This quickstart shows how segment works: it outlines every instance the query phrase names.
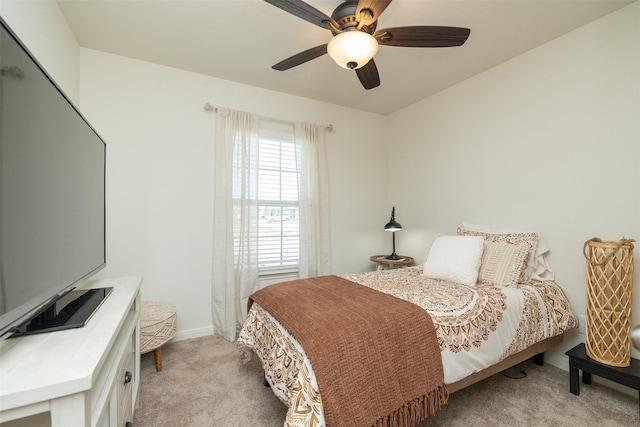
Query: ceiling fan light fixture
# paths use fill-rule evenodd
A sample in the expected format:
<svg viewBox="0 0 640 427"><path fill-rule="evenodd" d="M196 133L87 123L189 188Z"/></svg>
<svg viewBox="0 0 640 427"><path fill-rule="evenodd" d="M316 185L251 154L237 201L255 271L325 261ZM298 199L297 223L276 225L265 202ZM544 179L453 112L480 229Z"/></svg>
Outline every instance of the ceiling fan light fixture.
<svg viewBox="0 0 640 427"><path fill-rule="evenodd" d="M354 30L340 33L335 36L328 42L327 49L328 55L340 66L346 69L357 69L364 66L374 57L378 50L378 42L374 37L367 33L360 31Z"/></svg>

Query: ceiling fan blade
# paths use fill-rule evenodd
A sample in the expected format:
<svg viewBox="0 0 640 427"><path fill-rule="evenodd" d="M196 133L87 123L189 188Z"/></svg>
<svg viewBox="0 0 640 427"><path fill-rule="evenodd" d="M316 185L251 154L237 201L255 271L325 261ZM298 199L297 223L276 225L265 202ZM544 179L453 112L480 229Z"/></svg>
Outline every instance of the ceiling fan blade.
<svg viewBox="0 0 640 427"><path fill-rule="evenodd" d="M360 25L368 25L372 23L377 20L384 10L388 7L392 0L359 0L356 10L356 19L361 16L361 12L365 9L367 9L372 12L372 15L363 15L367 18L361 18Z"/></svg>
<svg viewBox="0 0 640 427"><path fill-rule="evenodd" d="M375 32L374 36L378 41L380 45L387 46L418 47L445 47L460 46L465 43L470 33L470 29L457 27L435 26L408 26L382 29Z"/></svg>
<svg viewBox="0 0 640 427"><path fill-rule="evenodd" d="M279 71L283 71L297 66L321 56L327 53L327 44L323 44L309 49L292 56L272 66L272 68Z"/></svg>
<svg viewBox="0 0 640 427"><path fill-rule="evenodd" d="M355 70L358 77L361 83L365 89L372 89L379 86L380 84L379 74L375 63L372 58L366 65L362 67Z"/></svg>
<svg viewBox="0 0 640 427"><path fill-rule="evenodd" d="M337 28L338 24L330 17L301 0L264 0L268 3L282 10L309 22L322 28L329 29L332 24Z"/></svg>

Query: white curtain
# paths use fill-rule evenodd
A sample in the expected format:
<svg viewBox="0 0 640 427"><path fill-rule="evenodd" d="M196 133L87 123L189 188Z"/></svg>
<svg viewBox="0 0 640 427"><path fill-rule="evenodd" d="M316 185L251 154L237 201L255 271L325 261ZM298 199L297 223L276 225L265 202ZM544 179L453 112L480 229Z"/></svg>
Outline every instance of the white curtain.
<svg viewBox="0 0 640 427"><path fill-rule="evenodd" d="M212 309L214 332L233 342L236 338L237 330L245 318L248 297L259 288L258 275L258 248L257 244L258 228L257 174L259 118L248 113L218 108L215 148L213 255L212 294Z"/></svg>
<svg viewBox="0 0 640 427"><path fill-rule="evenodd" d="M258 180L259 118L248 113L219 108L216 127L214 190L213 269L212 276L212 311L214 332L231 341L235 341L238 330L245 318L248 297L259 288L258 253ZM297 166L300 173L299 190L299 225L300 229L299 278L330 274L328 182L324 138L325 127L306 123L296 123L294 127Z"/></svg>
<svg viewBox="0 0 640 427"><path fill-rule="evenodd" d="M299 257L299 277L304 278L330 274L331 270L330 260L328 174L324 137L325 127L320 125L305 123L295 123L295 137L298 168L300 172L299 201L300 252Z"/></svg>

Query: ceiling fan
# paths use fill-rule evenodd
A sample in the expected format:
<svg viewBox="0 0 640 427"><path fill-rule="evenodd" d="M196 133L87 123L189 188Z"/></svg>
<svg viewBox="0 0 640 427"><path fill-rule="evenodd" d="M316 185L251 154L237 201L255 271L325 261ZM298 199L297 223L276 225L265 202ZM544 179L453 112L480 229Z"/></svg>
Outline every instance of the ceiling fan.
<svg viewBox="0 0 640 427"><path fill-rule="evenodd" d="M376 31L378 19L384 10L388 7L392 0L347 0L337 6L330 17L301 0L264 0L285 11L320 27L330 30L334 37L327 43L309 49L292 56L272 66L275 70L284 71L319 57L327 53L341 68L354 69L364 89L371 89L380 85L379 74L373 58L377 52L378 46L421 47L445 47L460 46L465 43L470 33L470 29L456 27L434 26L414 26L387 28Z"/></svg>

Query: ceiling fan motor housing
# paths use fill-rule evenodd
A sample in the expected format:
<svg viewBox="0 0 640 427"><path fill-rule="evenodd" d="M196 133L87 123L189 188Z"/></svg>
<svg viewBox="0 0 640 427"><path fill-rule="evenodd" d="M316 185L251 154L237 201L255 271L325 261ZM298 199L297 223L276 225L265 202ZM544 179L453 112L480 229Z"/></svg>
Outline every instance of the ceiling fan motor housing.
<svg viewBox="0 0 640 427"><path fill-rule="evenodd" d="M334 36L345 31L356 30L359 24L359 17L356 16L358 1L346 1L338 6L332 13L331 17L339 26L340 31L337 31L331 27L331 31ZM377 19L372 22L361 27L360 31L363 31L369 34L373 34L375 32L377 25ZM371 12L370 16L374 16Z"/></svg>

